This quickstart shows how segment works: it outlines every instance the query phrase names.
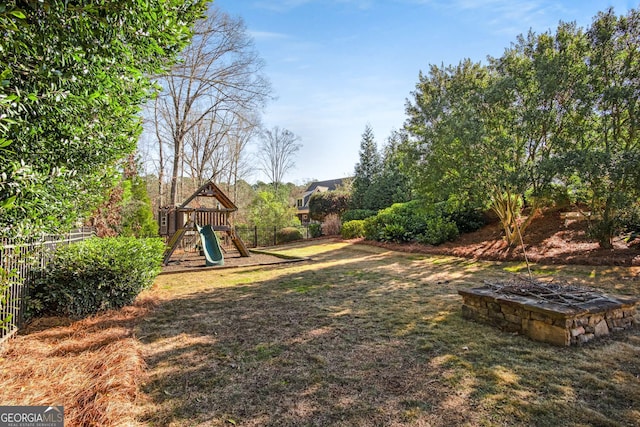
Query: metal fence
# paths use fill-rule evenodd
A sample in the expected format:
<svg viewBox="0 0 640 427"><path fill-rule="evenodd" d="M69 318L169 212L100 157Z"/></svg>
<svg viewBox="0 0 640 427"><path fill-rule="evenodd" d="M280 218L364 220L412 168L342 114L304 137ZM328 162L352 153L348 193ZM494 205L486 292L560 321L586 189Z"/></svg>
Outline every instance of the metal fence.
<svg viewBox="0 0 640 427"><path fill-rule="evenodd" d="M0 288L0 321L9 318L9 322L4 325L0 322L0 344L16 332L24 323L26 315L26 301L28 294L28 281L33 278L36 271L45 267L57 246L87 239L95 235L95 228L84 227L62 235L43 235L38 239L22 242L6 239L0 239L0 284L5 283L9 285L7 289Z"/></svg>
<svg viewBox="0 0 640 427"><path fill-rule="evenodd" d="M272 246L281 243L278 239L278 232L281 229L277 227L240 227L235 227L236 232L246 246L252 248L268 246ZM310 236L308 226L298 226L297 228L300 232L303 239L308 239Z"/></svg>

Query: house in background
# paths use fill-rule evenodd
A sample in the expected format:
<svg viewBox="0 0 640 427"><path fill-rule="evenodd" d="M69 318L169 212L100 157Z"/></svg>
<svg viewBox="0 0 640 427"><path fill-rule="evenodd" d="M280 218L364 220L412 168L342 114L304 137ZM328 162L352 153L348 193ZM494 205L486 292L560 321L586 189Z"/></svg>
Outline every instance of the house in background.
<svg viewBox="0 0 640 427"><path fill-rule="evenodd" d="M316 193L320 193L330 191L334 191L346 185L350 185L352 178L342 178L338 179L335 179L323 181L315 181L310 184L309 185L301 197L296 200L297 216L304 225L310 221L309 212L309 202L312 195Z"/></svg>

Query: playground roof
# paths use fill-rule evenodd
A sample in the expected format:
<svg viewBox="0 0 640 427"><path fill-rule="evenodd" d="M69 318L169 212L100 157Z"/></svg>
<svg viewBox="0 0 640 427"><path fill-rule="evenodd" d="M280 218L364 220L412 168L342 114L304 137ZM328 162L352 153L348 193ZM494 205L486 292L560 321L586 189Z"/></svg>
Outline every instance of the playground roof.
<svg viewBox="0 0 640 427"><path fill-rule="evenodd" d="M178 207L180 208L184 208L194 199L198 197L214 197L219 201L221 205L228 209L235 210L239 209L237 207L218 186L210 180L204 184L197 190Z"/></svg>

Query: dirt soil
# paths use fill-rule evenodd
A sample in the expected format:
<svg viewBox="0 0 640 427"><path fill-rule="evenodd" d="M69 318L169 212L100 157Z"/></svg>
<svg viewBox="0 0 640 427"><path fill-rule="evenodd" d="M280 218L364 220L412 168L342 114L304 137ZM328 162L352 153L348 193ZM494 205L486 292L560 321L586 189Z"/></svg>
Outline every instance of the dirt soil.
<svg viewBox="0 0 640 427"><path fill-rule="evenodd" d="M190 271L200 271L210 269L215 269L277 264L291 262L300 261L280 257L266 253L261 253L251 252L251 257L241 257L239 253L234 251L224 256L224 266L206 266L205 258L194 252L178 253L176 252L170 260L167 266L163 266L162 270L162 274L176 273Z"/></svg>
<svg viewBox="0 0 640 427"><path fill-rule="evenodd" d="M614 240L612 249L601 249L598 243L587 236L587 221L563 220L559 211L542 214L533 220L523 237L528 261L540 264L614 265L621 266L640 266L640 241L627 243L622 236ZM437 246L431 246L416 244L396 244L390 243L362 242L407 252L449 255L475 259L506 261L525 261L521 245L510 249L503 238L502 228L499 223L492 223L475 232L461 235L457 240Z"/></svg>

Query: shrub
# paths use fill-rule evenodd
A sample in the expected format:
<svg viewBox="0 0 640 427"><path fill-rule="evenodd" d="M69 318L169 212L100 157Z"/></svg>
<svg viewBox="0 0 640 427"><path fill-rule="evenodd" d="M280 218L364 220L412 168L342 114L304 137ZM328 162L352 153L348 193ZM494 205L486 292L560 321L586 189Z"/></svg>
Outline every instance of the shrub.
<svg viewBox="0 0 640 427"><path fill-rule="evenodd" d="M485 217L481 209L463 206L461 206L454 200L448 200L448 201L437 203L434 207L437 214L454 222L457 228L460 233L469 233L480 229L486 222Z"/></svg>
<svg viewBox="0 0 640 427"><path fill-rule="evenodd" d="M123 196L122 217L121 223L119 229L119 235L130 237L158 237L158 225L154 219L150 201L147 192L145 180L137 176L123 182L124 192Z"/></svg>
<svg viewBox="0 0 640 427"><path fill-rule="evenodd" d="M326 216L324 221L322 225L322 230L323 234L328 236L335 235L339 235L341 228L341 222L339 216L336 214L331 214Z"/></svg>
<svg viewBox="0 0 640 427"><path fill-rule="evenodd" d="M299 229L294 227L286 227L276 232L276 240L277 244L281 244L303 239L303 235Z"/></svg>
<svg viewBox="0 0 640 427"><path fill-rule="evenodd" d="M413 241L423 230L426 212L423 206L416 201L395 204L388 208L379 211L377 215L366 219L365 222L365 238L372 240L385 241L404 242Z"/></svg>
<svg viewBox="0 0 640 427"><path fill-rule="evenodd" d="M351 220L353 221L343 222L341 229L341 235L343 239L352 239L362 237L365 235L364 230L364 226L365 220Z"/></svg>
<svg viewBox="0 0 640 427"><path fill-rule="evenodd" d="M321 237L322 235L322 227L320 223L310 223L308 227L309 232L311 237L314 238Z"/></svg>
<svg viewBox="0 0 640 427"><path fill-rule="evenodd" d="M447 217L440 207L425 205L418 201L395 204L388 208L379 211L377 215L364 220L364 237L370 240L396 242L410 242L414 241L436 245L455 238L458 234L458 230L454 221Z"/></svg>
<svg viewBox="0 0 640 427"><path fill-rule="evenodd" d="M50 262L32 283L29 306L34 315L43 313L77 317L87 316L103 310L116 309L132 303L138 294L144 289L150 286L160 270L164 247L164 243L159 239L138 239L131 237L118 237L116 238L95 238L65 246L59 246Z"/></svg>
<svg viewBox="0 0 640 427"><path fill-rule="evenodd" d="M342 222L344 223L355 220L364 220L377 214L377 211L365 209L356 209L354 210L350 210L345 212L341 217Z"/></svg>
<svg viewBox="0 0 640 427"><path fill-rule="evenodd" d="M424 232L417 236L416 240L420 243L432 245L438 245L447 241L451 241L458 237L459 231L455 223L441 216L433 216L427 219Z"/></svg>

